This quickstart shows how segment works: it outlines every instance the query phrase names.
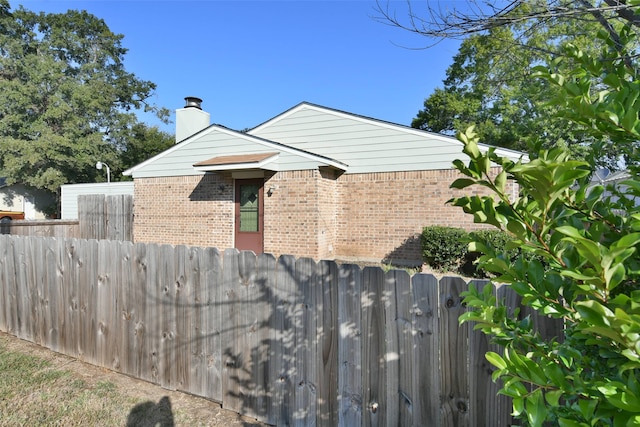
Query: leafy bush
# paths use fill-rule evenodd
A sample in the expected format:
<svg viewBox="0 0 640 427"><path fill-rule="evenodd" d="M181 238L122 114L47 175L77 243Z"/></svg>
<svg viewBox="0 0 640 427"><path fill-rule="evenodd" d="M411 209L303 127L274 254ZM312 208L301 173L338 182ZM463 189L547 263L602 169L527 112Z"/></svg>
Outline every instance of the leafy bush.
<svg viewBox="0 0 640 427"><path fill-rule="evenodd" d="M423 260L433 268L439 271L457 271L468 251L468 234L464 229L440 226L428 226L423 229L421 237Z"/></svg>
<svg viewBox="0 0 640 427"><path fill-rule="evenodd" d="M471 233L459 228L440 226L428 226L423 229L421 239L424 261L437 271L457 273L467 277L485 278L490 277L490 273L479 267L476 261L482 255L478 252L469 251L468 247L471 240L479 240L492 247L498 252L504 252L506 257L510 259L516 257L519 251L514 249L507 251L506 245L510 238L508 234L498 230L489 229L476 231Z"/></svg>
<svg viewBox="0 0 640 427"><path fill-rule="evenodd" d="M506 246L510 238L508 234L500 230L488 229L470 232L466 240L467 242L476 241L482 242L486 245L492 247L498 253L503 253L506 259L514 259L520 252L516 249L507 250ZM459 267L459 273L467 277L484 278L492 277L491 273L483 269L477 262L482 253L473 251L467 249L463 264Z"/></svg>
<svg viewBox="0 0 640 427"><path fill-rule="evenodd" d="M460 137L465 145L464 151L470 158L468 166L457 160L454 166L467 177L456 180L451 186L458 188L479 185L491 189L496 196L469 196L453 199L452 203L473 215L477 222L492 225L510 234L505 249L522 251L523 255L511 259L487 242L477 240L470 244L470 250L483 253L478 261L482 268L497 275L496 282L509 284L523 298L522 303L545 315L565 320L565 339L544 340L534 329L531 320L521 320L493 295L491 285L480 292L472 286L465 294L465 303L472 309L460 317L460 322L471 321L503 348L502 353L488 352L485 358L497 368L492 377L503 381L501 393L513 398L513 414L528 425L537 427L547 423L564 427L640 425L640 261L637 256L640 245L640 184L636 172L615 197L606 196L605 188L588 182L592 164L573 160L561 149L540 152L537 158L528 163L515 162L499 157L492 148L485 154L480 153L474 133L472 129ZM515 180L520 187L520 195L512 201L505 190L507 179ZM491 163L500 165L503 170L495 179L488 175Z"/></svg>

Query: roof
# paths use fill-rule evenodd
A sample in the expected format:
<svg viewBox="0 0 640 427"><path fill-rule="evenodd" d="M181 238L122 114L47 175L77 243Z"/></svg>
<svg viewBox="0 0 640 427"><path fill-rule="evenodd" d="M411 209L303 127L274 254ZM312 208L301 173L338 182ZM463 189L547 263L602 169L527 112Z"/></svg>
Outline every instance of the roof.
<svg viewBox="0 0 640 427"><path fill-rule="evenodd" d="M271 152L279 153L277 161L285 166L274 164L276 170L280 170L284 167L289 168L293 165L304 165L300 169L316 168L320 166L328 166L342 171L346 170L347 165L334 159L245 133L236 131L219 125L211 125L153 157L123 172L123 174L137 178L144 177L175 176L201 174L207 172L194 166L199 163L218 157L241 156L262 153L267 149Z"/></svg>
<svg viewBox="0 0 640 427"><path fill-rule="evenodd" d="M348 173L362 173L443 169L451 169L453 160L464 157L462 153L463 144L455 138L338 110L307 102L303 102L246 132L238 132L219 125L212 125L196 133L165 151L123 172L136 178L145 177L191 175L214 171L253 168L266 168L275 171L314 169L325 165ZM516 160L527 155L511 150L496 147L496 154ZM481 151L486 151L491 146L479 143ZM268 153L277 153L279 156L259 157Z"/></svg>
<svg viewBox="0 0 640 427"><path fill-rule="evenodd" d="M203 171L220 171L229 170L252 169L262 169L278 157L279 153L273 153L260 153L240 155L220 156L216 157L197 163L193 165L196 170Z"/></svg>
<svg viewBox="0 0 640 427"><path fill-rule="evenodd" d="M265 160L278 154L279 153L258 153L254 154L241 155L227 156L220 156L216 157L194 164L194 166L213 166L235 164L256 164L261 162Z"/></svg>
<svg viewBox="0 0 640 427"><path fill-rule="evenodd" d="M303 102L248 131L250 134L337 159L349 165L348 173L362 173L443 169L451 169L453 161L464 156L462 152L463 144L455 138L448 136L330 108L307 102ZM495 148L496 154L516 160L522 157L527 158L524 153L502 148ZM485 144L479 144L480 151L486 151L491 147Z"/></svg>

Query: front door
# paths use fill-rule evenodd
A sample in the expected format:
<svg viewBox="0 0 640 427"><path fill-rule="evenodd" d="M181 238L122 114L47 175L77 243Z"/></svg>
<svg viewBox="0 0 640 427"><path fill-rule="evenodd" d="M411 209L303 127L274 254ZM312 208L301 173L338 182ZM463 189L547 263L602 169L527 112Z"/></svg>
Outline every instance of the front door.
<svg viewBox="0 0 640 427"><path fill-rule="evenodd" d="M236 185L235 194L235 247L240 250L251 250L258 254L263 252L263 220L264 214L263 191L263 179L239 179L235 181Z"/></svg>

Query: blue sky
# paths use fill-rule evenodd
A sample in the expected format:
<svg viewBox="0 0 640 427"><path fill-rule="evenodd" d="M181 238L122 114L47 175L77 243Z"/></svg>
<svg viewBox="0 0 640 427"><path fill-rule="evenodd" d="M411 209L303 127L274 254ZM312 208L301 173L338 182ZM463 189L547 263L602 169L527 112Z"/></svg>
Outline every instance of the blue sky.
<svg viewBox="0 0 640 427"><path fill-rule="evenodd" d="M213 122L235 129L251 128L304 101L396 123L408 125L421 107L425 98L441 85L459 42L445 41L434 47L422 49L433 42L424 38L376 21L375 0L332 1L225 1L87 0L10 1L12 8L22 5L31 11L64 12L69 9L84 9L104 20L113 32L125 35L122 45L127 48L125 67L139 77L158 84L154 103L172 110L183 107L185 95L203 98L203 109L210 113ZM404 0L389 3L401 14L406 6ZM142 120L153 125L160 123L145 115ZM173 133L173 125L161 126L165 130Z"/></svg>

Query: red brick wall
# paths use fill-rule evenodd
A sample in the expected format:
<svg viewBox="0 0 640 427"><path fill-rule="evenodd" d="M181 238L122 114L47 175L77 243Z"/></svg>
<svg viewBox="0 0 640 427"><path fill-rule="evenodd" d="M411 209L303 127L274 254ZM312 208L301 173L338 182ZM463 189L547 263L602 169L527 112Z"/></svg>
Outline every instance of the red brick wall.
<svg viewBox="0 0 640 427"><path fill-rule="evenodd" d="M276 254L291 254L319 259L331 257L336 233L335 220L336 181L332 178L323 178L319 170L304 170L277 173L265 182L265 194L270 188L274 189L272 195L265 196L265 214L264 218L265 230L265 252Z"/></svg>
<svg viewBox="0 0 640 427"><path fill-rule="evenodd" d="M358 261L420 263L419 234L425 225L442 225L469 229L478 228L473 222L472 217L463 213L462 209L444 204L452 197L472 193L471 188L461 191L449 189L450 184L460 175L455 170L447 170L337 175L331 170L303 170L277 173L265 179L264 220L265 232L264 237L265 251L276 255L287 254L318 259L335 259ZM233 179L211 174L203 176L135 179L134 241L203 246L214 246L223 249L233 246ZM267 195L269 188L273 188L272 195Z"/></svg>
<svg viewBox="0 0 640 427"><path fill-rule="evenodd" d="M338 226L336 256L344 260L391 261L403 263L412 263L421 260L419 235L424 227L430 225L439 225L471 229L480 228L473 223L472 216L465 214L461 208L446 205L446 201L457 196L475 194L482 190L475 187L460 191L449 188L450 184L461 175L456 170L435 170L431 171L421 171L342 175L338 180L339 195L341 202L341 208L338 212Z"/></svg>
<svg viewBox="0 0 640 427"><path fill-rule="evenodd" d="M205 175L159 178L135 178L134 195L134 241L162 243L177 245L182 244L197 246L215 246L219 248L233 247L233 181L229 178L225 179L218 175Z"/></svg>

